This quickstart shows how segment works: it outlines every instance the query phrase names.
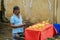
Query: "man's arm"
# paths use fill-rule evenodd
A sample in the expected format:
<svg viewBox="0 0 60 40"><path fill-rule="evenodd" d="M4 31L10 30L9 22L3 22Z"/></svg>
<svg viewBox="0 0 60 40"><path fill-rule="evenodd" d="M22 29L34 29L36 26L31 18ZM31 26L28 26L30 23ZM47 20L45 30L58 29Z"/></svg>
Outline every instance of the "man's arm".
<svg viewBox="0 0 60 40"><path fill-rule="evenodd" d="M13 28L20 28L25 25L25 23L18 25L18 26L11 23L10 22L10 26Z"/></svg>

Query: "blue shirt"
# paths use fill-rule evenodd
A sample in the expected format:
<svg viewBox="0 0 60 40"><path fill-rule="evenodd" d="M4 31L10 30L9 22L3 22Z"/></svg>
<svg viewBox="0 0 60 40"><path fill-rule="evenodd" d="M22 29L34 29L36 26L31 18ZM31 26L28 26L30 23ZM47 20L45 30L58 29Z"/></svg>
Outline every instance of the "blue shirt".
<svg viewBox="0 0 60 40"><path fill-rule="evenodd" d="M20 26L18 25L22 24L22 20L23 22L22 18L22 17L23 16L19 15L19 19L15 14L13 14L10 20L10 23L14 24L14 26ZM14 28L12 29L12 33L14 33L23 32L24 30L23 26L22 28Z"/></svg>

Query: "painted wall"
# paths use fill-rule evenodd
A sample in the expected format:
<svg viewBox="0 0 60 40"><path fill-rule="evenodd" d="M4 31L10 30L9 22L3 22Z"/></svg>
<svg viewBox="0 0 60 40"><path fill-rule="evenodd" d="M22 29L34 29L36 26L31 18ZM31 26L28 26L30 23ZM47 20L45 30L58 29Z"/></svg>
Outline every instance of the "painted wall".
<svg viewBox="0 0 60 40"><path fill-rule="evenodd" d="M10 19L11 16L13 12L13 8L16 4L17 5L19 6L21 10L20 10L24 20L30 20L32 22L41 21L42 20L46 20L50 18L50 14L48 6L48 0L4 0L5 3L6 13L5 13L7 18Z"/></svg>

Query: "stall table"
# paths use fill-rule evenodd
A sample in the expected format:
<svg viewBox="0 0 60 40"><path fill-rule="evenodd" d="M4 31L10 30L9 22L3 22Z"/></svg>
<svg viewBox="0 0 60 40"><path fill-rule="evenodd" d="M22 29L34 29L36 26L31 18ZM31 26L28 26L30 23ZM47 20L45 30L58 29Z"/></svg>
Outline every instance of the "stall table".
<svg viewBox="0 0 60 40"><path fill-rule="evenodd" d="M35 29L33 30L29 28L29 27L25 29L25 40L46 40L48 38L52 38L54 34L56 34L54 27L52 24L46 24L43 28L39 29Z"/></svg>

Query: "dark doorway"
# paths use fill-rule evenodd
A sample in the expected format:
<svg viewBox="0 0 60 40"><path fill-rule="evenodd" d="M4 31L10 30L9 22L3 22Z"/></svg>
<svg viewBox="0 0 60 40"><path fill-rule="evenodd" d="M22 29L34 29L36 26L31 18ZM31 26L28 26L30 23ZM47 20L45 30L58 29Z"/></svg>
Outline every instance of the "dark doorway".
<svg viewBox="0 0 60 40"><path fill-rule="evenodd" d="M6 12L4 4L4 0L1 0L1 6L0 17L0 22L9 22L9 21L5 16L5 10Z"/></svg>
<svg viewBox="0 0 60 40"><path fill-rule="evenodd" d="M0 22L3 22L3 17L5 13L4 2L4 0L1 0L1 5L0 16Z"/></svg>

